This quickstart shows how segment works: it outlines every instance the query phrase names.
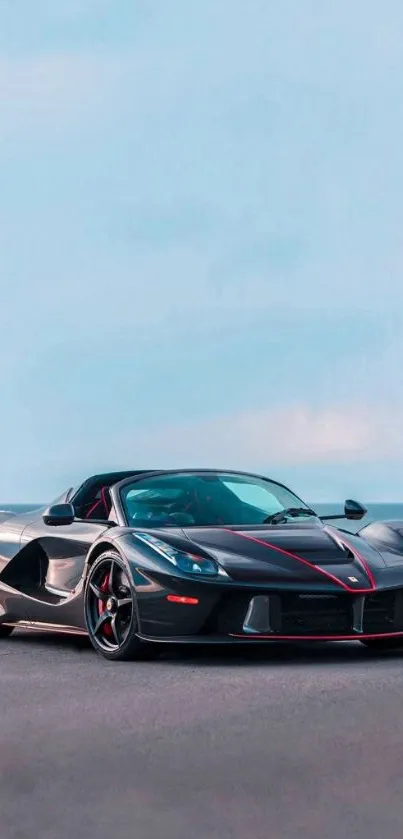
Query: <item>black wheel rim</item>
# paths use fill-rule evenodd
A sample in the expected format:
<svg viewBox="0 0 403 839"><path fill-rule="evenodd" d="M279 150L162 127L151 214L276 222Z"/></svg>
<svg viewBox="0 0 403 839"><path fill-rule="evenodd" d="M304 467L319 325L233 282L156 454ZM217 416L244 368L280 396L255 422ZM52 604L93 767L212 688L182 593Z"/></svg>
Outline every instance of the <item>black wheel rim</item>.
<svg viewBox="0 0 403 839"><path fill-rule="evenodd" d="M104 562L99 563L90 575L88 582L86 598L86 617L89 632L98 647L107 652L113 652L118 650L124 645L130 631L135 615L133 598L129 579L123 566L115 558L105 558Z"/></svg>

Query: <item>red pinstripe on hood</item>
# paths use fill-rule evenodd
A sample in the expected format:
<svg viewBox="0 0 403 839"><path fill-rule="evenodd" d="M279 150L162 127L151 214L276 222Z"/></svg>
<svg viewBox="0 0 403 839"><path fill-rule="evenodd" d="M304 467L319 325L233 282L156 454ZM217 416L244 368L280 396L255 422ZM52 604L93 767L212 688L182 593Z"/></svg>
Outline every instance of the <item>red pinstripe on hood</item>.
<svg viewBox="0 0 403 839"><path fill-rule="evenodd" d="M330 581L337 584L346 591L353 594L367 594L373 592L376 587L373 575L367 563L355 548L337 534L337 538L341 545L342 545L350 551L363 570L369 581L369 588L354 588L346 583L334 574L302 557L267 541L243 532L222 528L223 531L230 533L244 539L254 542L294 560L315 571L325 577ZM332 539L333 535L332 532L328 530L328 534Z"/></svg>

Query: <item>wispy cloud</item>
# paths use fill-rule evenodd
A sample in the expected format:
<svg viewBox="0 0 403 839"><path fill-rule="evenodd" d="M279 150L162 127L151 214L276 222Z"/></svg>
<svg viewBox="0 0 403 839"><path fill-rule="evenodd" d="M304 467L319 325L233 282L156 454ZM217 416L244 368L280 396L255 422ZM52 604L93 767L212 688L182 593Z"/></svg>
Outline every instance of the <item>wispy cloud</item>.
<svg viewBox="0 0 403 839"><path fill-rule="evenodd" d="M269 463L279 466L328 463L345 464L364 462L376 457L403 457L403 441L400 431L403 415L403 404L396 406L392 419L386 410L375 410L368 404L343 404L316 408L305 403L291 402L286 404L252 410L245 410L204 419L184 422L180 418L180 405L171 423L159 424L157 418L147 428L138 423L133 428L129 417L122 418L120 431L114 439L108 438L108 451L100 456L112 469L116 463L137 463L141 466L174 467L185 465L215 466L257 468ZM93 461L106 430L100 420L94 425L92 437L79 444L76 432L82 421L78 416L65 431L63 445L58 455L60 463L67 463L75 451L82 463Z"/></svg>
<svg viewBox="0 0 403 839"><path fill-rule="evenodd" d="M0 138L3 142L18 139L21 153L21 141L29 130L31 139L38 135L49 143L49 131L53 135L63 135L67 128L73 130L84 122L89 122L96 112L99 119L103 103L115 88L120 77L124 75L124 62L117 58L87 54L47 54L23 57L0 57Z"/></svg>
<svg viewBox="0 0 403 839"><path fill-rule="evenodd" d="M143 433L136 431L131 439L126 436L122 452L132 450L136 459L146 462L151 458L152 463L165 465L194 464L204 466L218 464L229 467L232 463L247 468L259 468L264 462L276 465L357 462L373 457L375 452L387 456L403 455L403 439L398 442L397 433L402 417L402 409L394 419L392 429L389 417L369 411L366 405L348 405L315 409L304 404L289 404L255 411L245 410L237 413L197 422L182 424L179 416L171 426L157 426Z"/></svg>

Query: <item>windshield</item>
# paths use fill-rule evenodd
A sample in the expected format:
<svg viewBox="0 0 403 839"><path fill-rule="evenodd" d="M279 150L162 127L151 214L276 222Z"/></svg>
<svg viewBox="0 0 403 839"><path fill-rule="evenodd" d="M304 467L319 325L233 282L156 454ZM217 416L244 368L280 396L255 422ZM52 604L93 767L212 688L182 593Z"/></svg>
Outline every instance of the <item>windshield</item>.
<svg viewBox="0 0 403 839"><path fill-rule="evenodd" d="M299 515L313 516L313 512L291 491L273 481L242 475L218 472L200 473L196 472L188 473L184 472L160 475L131 482L121 489L121 499L126 519L129 525L137 527L252 525L265 523L272 516L288 510L291 512L279 516L279 520L296 521L291 511L299 510Z"/></svg>

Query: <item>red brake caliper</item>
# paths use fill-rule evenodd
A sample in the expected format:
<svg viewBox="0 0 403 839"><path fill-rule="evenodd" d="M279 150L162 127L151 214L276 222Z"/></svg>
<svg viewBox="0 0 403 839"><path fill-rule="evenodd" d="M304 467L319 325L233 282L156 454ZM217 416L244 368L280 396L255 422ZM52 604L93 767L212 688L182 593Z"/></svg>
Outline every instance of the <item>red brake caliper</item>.
<svg viewBox="0 0 403 839"><path fill-rule="evenodd" d="M107 572L100 587L101 591L107 593L109 586L109 575ZM105 623L103 629L104 634L107 636L112 636L112 629L109 623ZM100 600L98 602L98 610L100 617L106 609L106 604Z"/></svg>

